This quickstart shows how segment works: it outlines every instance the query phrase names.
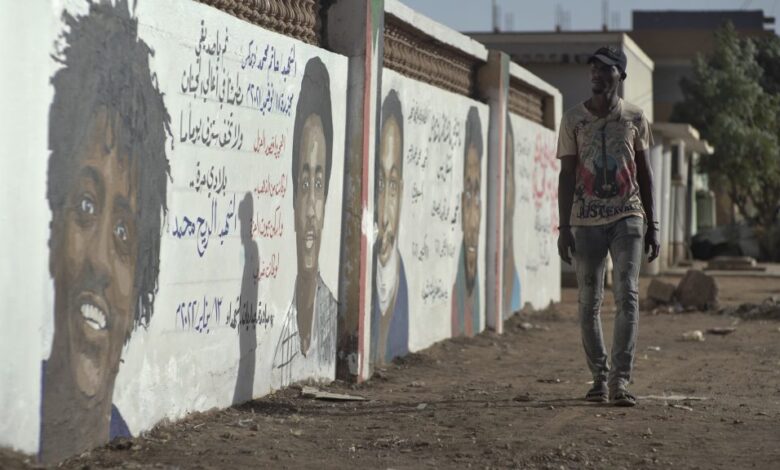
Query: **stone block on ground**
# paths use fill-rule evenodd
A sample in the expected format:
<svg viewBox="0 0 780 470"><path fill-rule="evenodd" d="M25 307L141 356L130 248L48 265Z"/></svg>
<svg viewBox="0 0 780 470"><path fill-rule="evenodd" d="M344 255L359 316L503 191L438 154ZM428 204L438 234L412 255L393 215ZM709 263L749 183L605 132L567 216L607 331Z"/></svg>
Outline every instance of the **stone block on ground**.
<svg viewBox="0 0 780 470"><path fill-rule="evenodd" d="M754 271L764 271L766 267L760 267L756 265L756 261L754 258L746 256L718 256L709 261L705 269L708 270L731 270Z"/></svg>
<svg viewBox="0 0 780 470"><path fill-rule="evenodd" d="M699 270L692 269L687 271L685 275L679 283L675 292L675 297L682 306L686 308L692 307L701 310L706 310L714 308L718 305L718 286L715 278L706 274Z"/></svg>
<svg viewBox="0 0 780 470"><path fill-rule="evenodd" d="M670 304L674 299L676 286L670 283L664 282L657 279L652 279L648 287L647 298L661 304Z"/></svg>

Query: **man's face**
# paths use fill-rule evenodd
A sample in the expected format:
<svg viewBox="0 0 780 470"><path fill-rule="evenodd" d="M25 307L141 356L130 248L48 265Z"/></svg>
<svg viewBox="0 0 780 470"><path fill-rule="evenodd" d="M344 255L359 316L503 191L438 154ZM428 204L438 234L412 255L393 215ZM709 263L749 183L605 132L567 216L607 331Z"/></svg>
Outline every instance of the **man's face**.
<svg viewBox="0 0 780 470"><path fill-rule="evenodd" d="M298 164L298 177L294 206L294 211L298 265L298 274L315 274L318 269L318 256L321 243L321 237L324 219L326 163L326 143L321 119L319 115L313 114L306 119L303 127Z"/></svg>
<svg viewBox="0 0 780 470"><path fill-rule="evenodd" d="M387 119L382 128L380 138L380 164L378 168L378 186L376 190L378 195L377 208L379 226L378 233L379 261L385 266L394 248L398 233L401 199L403 185L401 172L402 154L400 128L394 117Z"/></svg>
<svg viewBox="0 0 780 470"><path fill-rule="evenodd" d="M515 189L514 166L514 143L512 135L508 134L507 138L505 158L506 158L505 189L505 202L504 207L505 233L512 233L515 202Z"/></svg>
<svg viewBox="0 0 780 470"><path fill-rule="evenodd" d="M621 74L617 67L613 65L608 65L598 60L593 60L590 65L590 71L592 87L592 92L595 94L608 94L615 91L621 80Z"/></svg>
<svg viewBox="0 0 780 470"><path fill-rule="evenodd" d="M136 172L129 159L118 154L115 132L109 123L107 111L103 110L96 114L75 159L74 178L69 189L65 206L55 214L55 240L52 264L57 304L55 315L55 335L65 335L64 347L66 356L71 372L80 391L87 397L99 397L109 392L118 369L122 346L131 329L136 298L134 288L137 248Z"/></svg>
<svg viewBox="0 0 780 470"><path fill-rule="evenodd" d="M467 283L472 286L477 272L477 257L479 237L481 210L480 198L481 184L481 175L480 160L475 145L469 145L466 157L466 163L464 177L464 190L462 194L462 220L464 239Z"/></svg>

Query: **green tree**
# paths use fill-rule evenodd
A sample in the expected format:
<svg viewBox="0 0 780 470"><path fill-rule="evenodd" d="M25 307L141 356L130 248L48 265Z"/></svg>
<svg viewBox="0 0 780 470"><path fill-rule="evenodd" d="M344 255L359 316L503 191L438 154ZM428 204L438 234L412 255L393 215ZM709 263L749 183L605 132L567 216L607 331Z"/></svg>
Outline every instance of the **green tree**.
<svg viewBox="0 0 780 470"><path fill-rule="evenodd" d="M715 147L715 154L700 159L702 171L707 172L712 182L723 187L747 222L755 228L766 251L773 252L768 239L780 209L780 40L775 36L757 40L739 37L731 24L727 24L715 33L715 48L711 54L698 56L695 61L692 78L684 78L680 84L685 99L674 107L672 121L691 123Z"/></svg>

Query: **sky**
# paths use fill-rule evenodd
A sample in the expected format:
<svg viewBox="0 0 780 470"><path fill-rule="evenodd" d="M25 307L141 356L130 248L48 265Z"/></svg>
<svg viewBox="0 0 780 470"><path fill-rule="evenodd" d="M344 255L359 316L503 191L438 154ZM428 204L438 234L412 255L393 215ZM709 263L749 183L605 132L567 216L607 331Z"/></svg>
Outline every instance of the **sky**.
<svg viewBox="0 0 780 470"><path fill-rule="evenodd" d="M555 29L556 19L556 8L559 6L569 14L570 26L566 30L600 30L602 23L602 0L496 0L500 13L499 25L501 30L530 31L551 31ZM774 17L780 10L780 0L612 0L608 2L609 9L608 24L613 25L616 19L619 26L609 28L626 30L631 28L631 11L639 10L763 10L765 16ZM436 21L458 31L487 31L491 29L492 22L491 7L492 0L401 0L401 2ZM776 34L780 31L779 24L774 24Z"/></svg>

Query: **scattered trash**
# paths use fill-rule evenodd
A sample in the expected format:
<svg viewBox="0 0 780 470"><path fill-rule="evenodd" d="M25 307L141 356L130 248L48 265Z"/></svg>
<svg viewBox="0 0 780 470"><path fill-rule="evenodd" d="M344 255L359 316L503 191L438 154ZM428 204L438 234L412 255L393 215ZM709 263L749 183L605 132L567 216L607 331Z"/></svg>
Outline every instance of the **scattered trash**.
<svg viewBox="0 0 780 470"><path fill-rule="evenodd" d="M661 350L660 346L648 346L646 349L651 351L660 352Z"/></svg>
<svg viewBox="0 0 780 470"><path fill-rule="evenodd" d="M309 386L303 386L301 390L301 396L305 398L312 398L320 400L345 401L364 401L367 399L359 396L335 393L319 390L318 388Z"/></svg>
<svg viewBox="0 0 780 470"><path fill-rule="evenodd" d="M427 408L427 403L421 403L415 408L420 411L421 411Z"/></svg>
<svg viewBox="0 0 780 470"><path fill-rule="evenodd" d="M700 342L705 341L704 335L701 330L694 330L683 333L682 338L683 341Z"/></svg>
<svg viewBox="0 0 780 470"><path fill-rule="evenodd" d="M693 411L693 408L689 406L677 404L674 404L670 403L669 406L673 408L680 409L688 411Z"/></svg>
<svg viewBox="0 0 780 470"><path fill-rule="evenodd" d="M549 379L538 379L537 382L542 383L561 383L561 380L558 378L551 378Z"/></svg>
<svg viewBox="0 0 780 470"><path fill-rule="evenodd" d="M291 428L290 433L294 436L298 437L302 436L303 432L301 429L293 430Z"/></svg>
<svg viewBox="0 0 780 470"><path fill-rule="evenodd" d="M426 383L422 382L414 381L412 382L411 382L410 386L415 388L424 387Z"/></svg>
<svg viewBox="0 0 780 470"><path fill-rule="evenodd" d="M529 322L523 322L519 324L519 328L523 330L529 330L537 328L535 325Z"/></svg>
<svg viewBox="0 0 780 470"><path fill-rule="evenodd" d="M732 333L736 331L736 327L713 327L715 328L710 328L705 331L709 334L720 335L727 335Z"/></svg>

